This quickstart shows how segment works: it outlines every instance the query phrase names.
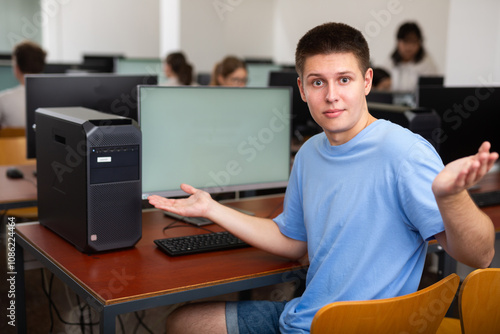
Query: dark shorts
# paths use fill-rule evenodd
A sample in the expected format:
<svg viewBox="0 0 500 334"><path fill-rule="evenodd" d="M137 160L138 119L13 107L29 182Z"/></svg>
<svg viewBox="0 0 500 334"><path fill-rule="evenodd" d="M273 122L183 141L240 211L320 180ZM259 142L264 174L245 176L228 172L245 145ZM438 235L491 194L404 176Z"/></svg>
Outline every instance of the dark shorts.
<svg viewBox="0 0 500 334"><path fill-rule="evenodd" d="M226 325L228 334L279 334L279 318L285 307L286 301L281 302L265 301L241 301L237 302L226 302Z"/></svg>

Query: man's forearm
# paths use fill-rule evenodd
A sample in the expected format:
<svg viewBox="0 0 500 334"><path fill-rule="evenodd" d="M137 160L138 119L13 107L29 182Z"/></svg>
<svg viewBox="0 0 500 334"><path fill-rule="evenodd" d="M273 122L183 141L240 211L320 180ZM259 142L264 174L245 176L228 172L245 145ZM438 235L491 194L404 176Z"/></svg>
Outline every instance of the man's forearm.
<svg viewBox="0 0 500 334"><path fill-rule="evenodd" d="M488 267L492 260L495 252L494 248L495 236L494 227L490 218L476 206L465 189L457 194L443 197L435 197L444 222L445 229L445 233L440 235L435 235L438 241L452 257L458 261L470 266L478 268Z"/></svg>
<svg viewBox="0 0 500 334"><path fill-rule="evenodd" d="M277 225L272 219L256 217L245 214L224 206L218 203L214 202L207 215L208 218L220 225L244 241L251 245L269 252L278 255L293 259L298 259L306 254L307 247L305 242L289 238L282 234Z"/></svg>

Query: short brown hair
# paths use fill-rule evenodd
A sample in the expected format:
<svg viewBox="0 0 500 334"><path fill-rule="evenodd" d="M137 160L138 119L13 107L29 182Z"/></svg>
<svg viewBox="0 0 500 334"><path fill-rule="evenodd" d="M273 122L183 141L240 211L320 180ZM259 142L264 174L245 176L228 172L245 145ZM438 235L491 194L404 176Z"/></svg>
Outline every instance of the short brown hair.
<svg viewBox="0 0 500 334"><path fill-rule="evenodd" d="M46 52L37 44L33 42L29 41L25 41L16 45L13 52L13 56L20 71L25 74L34 74L41 73L45 66L45 62Z"/></svg>
<svg viewBox="0 0 500 334"><path fill-rule="evenodd" d="M308 31L298 42L295 55L295 64L297 73L302 77L303 70L305 62L308 57L320 54L327 55L333 53L353 53L357 59L361 72L365 74L370 66L369 46L367 42L360 31L345 24L332 22L320 25Z"/></svg>

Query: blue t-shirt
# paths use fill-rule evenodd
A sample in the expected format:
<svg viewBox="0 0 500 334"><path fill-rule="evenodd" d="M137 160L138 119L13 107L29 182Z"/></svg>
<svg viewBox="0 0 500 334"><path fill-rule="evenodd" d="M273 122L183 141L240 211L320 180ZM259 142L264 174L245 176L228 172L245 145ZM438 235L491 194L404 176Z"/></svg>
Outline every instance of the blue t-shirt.
<svg viewBox="0 0 500 334"><path fill-rule="evenodd" d="M275 220L283 234L294 239L306 241L310 264L307 275L305 293L289 302L280 318L280 328L283 333L308 333L315 313L323 306L334 301L363 300L387 298L411 293L417 291L425 260L428 240L445 229L431 188L432 182L443 166L440 158L431 145L421 137L404 128L384 120L377 120L348 142L338 146L331 146L324 133L314 136L305 143L296 156L285 198L284 211Z"/></svg>

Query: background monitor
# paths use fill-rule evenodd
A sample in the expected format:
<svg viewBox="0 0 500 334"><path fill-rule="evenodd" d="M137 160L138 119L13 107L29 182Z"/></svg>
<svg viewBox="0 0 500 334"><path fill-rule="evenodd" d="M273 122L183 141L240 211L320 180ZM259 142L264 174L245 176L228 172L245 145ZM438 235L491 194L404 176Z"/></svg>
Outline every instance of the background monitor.
<svg viewBox="0 0 500 334"><path fill-rule="evenodd" d="M248 78L248 82L247 87L264 87L268 86L270 72L275 71L279 71L283 68L279 65L266 63L247 63Z"/></svg>
<svg viewBox="0 0 500 334"><path fill-rule="evenodd" d="M286 187L290 171L290 117L291 91L288 87L258 88L208 87L204 86L188 87L139 86L139 101L140 123L143 141L142 150L142 185L143 199L152 194L169 197L186 195L179 187L181 183L187 183L212 193L223 193L248 190L270 189Z"/></svg>
<svg viewBox="0 0 500 334"><path fill-rule="evenodd" d="M271 71L269 77L269 86L285 86L292 87L293 96L292 109L292 134L300 141L310 136L321 132L322 130L313 119L308 108L307 103L302 100L297 83L298 75L295 70L287 70L283 71Z"/></svg>
<svg viewBox="0 0 500 334"><path fill-rule="evenodd" d="M18 81L14 75L13 69L10 61L0 61L0 91L14 87L20 85L19 81Z"/></svg>
<svg viewBox="0 0 500 334"><path fill-rule="evenodd" d="M26 97L26 116L27 158L36 158L35 132L33 128L35 120L35 112L36 108L53 107L83 107L130 118L138 120L137 86L145 84L157 84L157 76L132 75L98 74L63 75L51 74L25 75Z"/></svg>
<svg viewBox="0 0 500 334"><path fill-rule="evenodd" d="M500 121L500 87L447 87L425 86L418 89L418 106L434 109L441 119L441 127L433 130L433 137L440 145L440 156L445 164L462 157L475 154L483 141L488 140L492 145L492 151L500 152L500 133L499 129Z"/></svg>
<svg viewBox="0 0 500 334"><path fill-rule="evenodd" d="M393 104L394 100L393 93L391 92L376 90L372 88L368 95L366 97L367 102L380 103L389 104Z"/></svg>
<svg viewBox="0 0 500 334"><path fill-rule="evenodd" d="M112 73L116 72L115 69L115 60L123 58L124 56L120 54L112 55L87 54L86 54L83 54L83 62L82 67L92 72L101 73Z"/></svg>
<svg viewBox="0 0 500 334"><path fill-rule="evenodd" d="M432 76L419 76L418 81L418 86L443 86L444 84L444 76L441 76L436 75Z"/></svg>
<svg viewBox="0 0 500 334"><path fill-rule="evenodd" d="M163 68L163 63L161 59L157 58L115 58L115 73L119 74L136 75L142 74L145 75L158 75L158 83L166 82L166 77Z"/></svg>

